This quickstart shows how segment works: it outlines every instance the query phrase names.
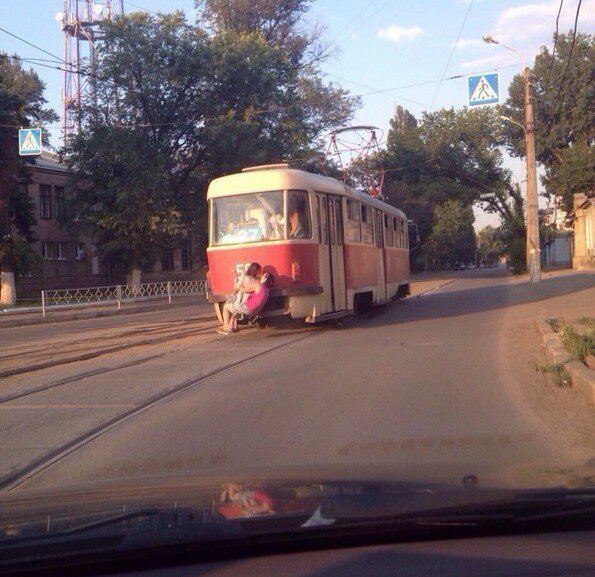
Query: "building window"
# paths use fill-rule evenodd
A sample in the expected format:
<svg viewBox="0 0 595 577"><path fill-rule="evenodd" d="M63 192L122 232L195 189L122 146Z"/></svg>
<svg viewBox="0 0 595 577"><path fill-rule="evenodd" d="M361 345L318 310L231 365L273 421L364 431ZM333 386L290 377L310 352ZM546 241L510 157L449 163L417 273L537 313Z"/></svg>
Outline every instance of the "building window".
<svg viewBox="0 0 595 577"><path fill-rule="evenodd" d="M65 213L65 190L63 186L54 186L55 202L55 215L57 219L64 217Z"/></svg>
<svg viewBox="0 0 595 577"><path fill-rule="evenodd" d="M173 250L169 249L165 249L162 255L162 271L169 271L174 269L174 261Z"/></svg>
<svg viewBox="0 0 595 577"><path fill-rule="evenodd" d="M68 260L68 246L67 242L58 242L57 244L56 242L57 250L57 259L60 260Z"/></svg>
<svg viewBox="0 0 595 577"><path fill-rule="evenodd" d="M54 255L54 243L50 242L46 242L44 240L41 244L41 250L42 258L45 260L54 260L55 256Z"/></svg>
<svg viewBox="0 0 595 577"><path fill-rule="evenodd" d="M51 193L51 185L39 184L39 215L41 219L52 219Z"/></svg>
<svg viewBox="0 0 595 577"><path fill-rule="evenodd" d="M190 248L189 243L186 239L183 243L180 248L181 260L181 266L182 270L188 270L190 267Z"/></svg>
<svg viewBox="0 0 595 577"><path fill-rule="evenodd" d="M77 242L79 243L76 243L75 252L75 256L76 260L81 261L86 259L86 250L85 243L81 242Z"/></svg>

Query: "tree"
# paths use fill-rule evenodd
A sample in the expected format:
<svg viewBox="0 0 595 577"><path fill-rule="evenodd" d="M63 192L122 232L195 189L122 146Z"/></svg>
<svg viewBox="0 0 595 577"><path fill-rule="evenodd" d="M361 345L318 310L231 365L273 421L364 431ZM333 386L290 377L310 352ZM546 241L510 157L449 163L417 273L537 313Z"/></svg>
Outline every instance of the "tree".
<svg viewBox="0 0 595 577"><path fill-rule="evenodd" d="M531 82L534 98L535 135L537 161L545 167L544 183L547 195L561 197L566 210L572 209L572 194L579 192L592 191L595 184L593 152L594 139L593 130L595 123L595 85L593 81L593 71L595 63L595 47L592 34L559 34L555 42L556 49L554 55L544 46L537 56L531 72ZM522 124L524 124L523 81L522 76L515 76L509 90L509 97L501 112ZM523 131L513 125L507 125L507 142L510 152L517 156L525 156Z"/></svg>
<svg viewBox="0 0 595 577"><path fill-rule="evenodd" d="M117 260L127 269L158 255L152 222L167 223L159 242L174 243L184 229L199 238L205 233L205 188L212 178L247 165L274 162L304 154L327 127L344 123L352 114L357 102L340 89L324 84L313 67L296 67L297 45L284 36L293 51L290 55L282 42L269 42L260 30L234 30L215 28L210 32L187 24L183 15L178 12L167 15L131 14L106 23L101 39L96 45L97 62L95 78L98 87L96 100L85 103L84 116L85 129L68 147L69 163L74 175L72 182L73 201L86 216L86 221L106 256L116 257L115 247L119 247ZM117 167L138 167L136 176L107 170L103 175L96 168L104 165L104 156ZM120 240L138 236L135 251L124 251ZM140 156L150 154L153 166ZM136 211L124 212L127 206L138 207ZM103 208L97 212L98 198Z"/></svg>
<svg viewBox="0 0 595 577"><path fill-rule="evenodd" d="M43 107L47 102L43 96L44 85L34 72L22 70L18 57L0 53L0 269L1 277L0 287L2 304L13 304L16 299L14 284L14 273L23 263L22 255L27 261L30 253L26 249L27 245L18 243L33 241L32 227L35 223L32 206L26 191L26 186L30 181L30 174L27 167L33 160L25 160L18 155L18 128L35 125L40 126L57 118L53 111ZM12 237L13 224L24 241Z"/></svg>
<svg viewBox="0 0 595 577"><path fill-rule="evenodd" d="M388 200L403 209L407 215L417 223L422 242L426 243L433 237L433 244L425 247L433 256L436 266L452 265L454 260L444 257L435 242L436 236L433 231L437 215L442 215L448 206L450 214L454 209L446 201L457 201L465 210L487 194L494 196L496 191L507 191L510 173L502 167L502 156L499 146L501 142L501 125L494 110L464 110L443 109L430 114L424 114L419 122L407 111L398 106L391 123L384 163L386 170L384 193ZM506 203L506 196L494 199L495 211L502 202ZM468 218L467 213L461 213L462 217Z"/></svg>
<svg viewBox="0 0 595 577"><path fill-rule="evenodd" d="M474 261L475 255L475 235L473 227L474 217L471 206L465 206L460 200L448 200L436 206L434 213L434 221L431 234L427 240L425 250L431 267L434 271L446 268L452 268L456 262L467 262Z"/></svg>
<svg viewBox="0 0 595 577"><path fill-rule="evenodd" d="M75 137L68 162L73 174L69 183L84 199L84 203L73 205L69 220L93 233L101 255L106 262L123 266L128 271L150 266L155 258L155 246L167 248L181 237L181 219L174 203L163 193L168 187L165 157L153 141L147 138L144 130L105 127L93 130L90 134L84 131ZM77 219L71 218L74 211L78 212Z"/></svg>
<svg viewBox="0 0 595 577"><path fill-rule="evenodd" d="M328 57L329 51L321 39L323 30L317 25L306 30L303 26L304 18L313 0L196 0L195 4L201 21L217 34L228 32L238 36L257 32L264 40L267 45L280 49L286 56L293 67L302 68L320 63Z"/></svg>
<svg viewBox="0 0 595 577"><path fill-rule="evenodd" d="M478 260L485 265L490 266L496 265L498 261L505 253L505 246L499 228L488 225L477 232L477 242Z"/></svg>

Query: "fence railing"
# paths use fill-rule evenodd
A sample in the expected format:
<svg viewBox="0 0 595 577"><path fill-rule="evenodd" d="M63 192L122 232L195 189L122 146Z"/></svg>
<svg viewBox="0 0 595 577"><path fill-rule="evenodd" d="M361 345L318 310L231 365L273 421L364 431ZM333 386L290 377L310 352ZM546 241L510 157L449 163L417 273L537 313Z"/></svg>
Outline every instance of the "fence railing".
<svg viewBox="0 0 595 577"><path fill-rule="evenodd" d="M174 281L158 283L148 283L136 285L117 285L67 289L45 290L41 292L42 306L42 313L45 318L47 308L59 306L103 304L115 303L119 310L125 301L131 302L146 299L163 297L168 299L170 305L173 296L196 295L206 294L207 290L206 280L200 281Z"/></svg>

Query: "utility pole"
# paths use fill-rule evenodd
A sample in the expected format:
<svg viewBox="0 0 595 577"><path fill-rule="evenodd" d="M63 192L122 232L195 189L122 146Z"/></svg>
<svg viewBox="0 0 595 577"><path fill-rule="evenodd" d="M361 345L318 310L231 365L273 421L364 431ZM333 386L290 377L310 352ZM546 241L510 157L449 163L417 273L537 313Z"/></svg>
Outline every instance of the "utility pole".
<svg viewBox="0 0 595 577"><path fill-rule="evenodd" d="M534 124L532 87L529 68L525 66L522 53L517 49L501 43L489 35L483 37L484 42L499 45L519 55L523 64L522 74L524 86L524 125L517 122L507 117L500 117L517 125L524 129L526 154L526 186L525 203L526 225L526 262L531 282L541 282L541 263L539 229L537 184L535 153Z"/></svg>
<svg viewBox="0 0 595 577"><path fill-rule="evenodd" d="M537 180L536 172L534 126L532 87L529 68L525 67L523 72L524 86L525 128L526 162L527 183L526 188L526 232L527 236L526 249L526 261L531 282L541 282L541 264L538 209Z"/></svg>

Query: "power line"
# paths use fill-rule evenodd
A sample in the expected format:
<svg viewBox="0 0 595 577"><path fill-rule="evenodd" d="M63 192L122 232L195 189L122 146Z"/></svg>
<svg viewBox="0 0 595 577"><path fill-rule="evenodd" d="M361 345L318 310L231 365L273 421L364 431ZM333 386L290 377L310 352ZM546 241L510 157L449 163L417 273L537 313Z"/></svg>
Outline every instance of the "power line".
<svg viewBox="0 0 595 577"><path fill-rule="evenodd" d="M579 16L582 0L579 0L575 17L574 27L571 45L567 61L562 77L559 83L558 91L557 96L552 109L552 119L554 115L555 115L558 103L561 97L563 87L566 74L570 64L575 43Z"/></svg>
<svg viewBox="0 0 595 577"><path fill-rule="evenodd" d="M51 53L40 47L33 44L25 39L14 34L1 27L0 26L0 31L1 31L10 36L21 41L26 44L50 56L55 60L62 63L66 63L63 59Z"/></svg>
<svg viewBox="0 0 595 577"><path fill-rule="evenodd" d="M436 90L430 106L430 111L432 110L443 80L445 76L463 31L471 10L473 4L473 0L471 0L464 19L459 31L457 38L454 44L442 74L442 78Z"/></svg>
<svg viewBox="0 0 595 577"><path fill-rule="evenodd" d="M560 3L558 12L556 20L556 25L554 37L554 43L552 51L552 61L549 70L544 91L545 92L548 90L551 76L555 61L555 56L558 37L559 24L559 20L563 6L564 0L561 0Z"/></svg>

